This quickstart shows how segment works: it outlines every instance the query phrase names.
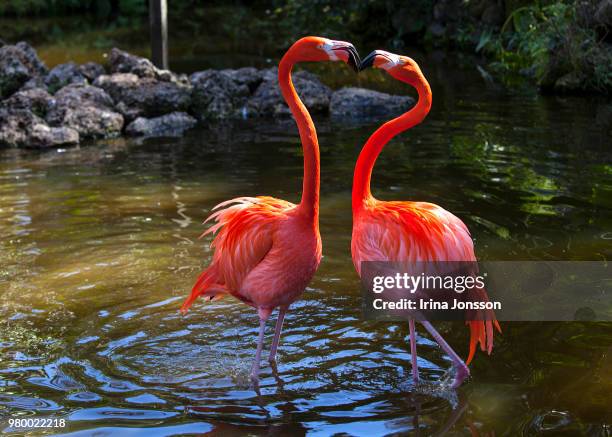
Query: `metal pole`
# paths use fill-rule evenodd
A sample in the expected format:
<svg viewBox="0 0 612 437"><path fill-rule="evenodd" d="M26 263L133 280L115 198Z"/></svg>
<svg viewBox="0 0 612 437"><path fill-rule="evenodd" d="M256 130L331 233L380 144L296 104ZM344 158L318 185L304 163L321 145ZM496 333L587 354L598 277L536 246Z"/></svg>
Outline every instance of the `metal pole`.
<svg viewBox="0 0 612 437"><path fill-rule="evenodd" d="M164 69L168 69L167 42L167 0L149 0L149 9L151 40L151 51L153 63L159 68Z"/></svg>

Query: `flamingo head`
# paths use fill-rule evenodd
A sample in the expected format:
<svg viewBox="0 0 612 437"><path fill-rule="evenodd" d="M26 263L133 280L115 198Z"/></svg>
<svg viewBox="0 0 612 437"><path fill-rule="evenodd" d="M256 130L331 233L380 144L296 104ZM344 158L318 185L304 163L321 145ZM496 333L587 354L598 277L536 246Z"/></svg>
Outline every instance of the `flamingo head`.
<svg viewBox="0 0 612 437"><path fill-rule="evenodd" d="M381 50L374 50L364 58L365 59L361 62L360 71L372 67L382 69L386 71L392 76L399 80L410 83L413 83L424 77L417 63L412 59L406 56L397 55L392 53Z"/></svg>
<svg viewBox="0 0 612 437"><path fill-rule="evenodd" d="M361 62L357 51L353 45L348 42L340 41L319 37L304 37L295 44L299 51L301 60L317 62L324 61L342 61L346 63L358 73Z"/></svg>

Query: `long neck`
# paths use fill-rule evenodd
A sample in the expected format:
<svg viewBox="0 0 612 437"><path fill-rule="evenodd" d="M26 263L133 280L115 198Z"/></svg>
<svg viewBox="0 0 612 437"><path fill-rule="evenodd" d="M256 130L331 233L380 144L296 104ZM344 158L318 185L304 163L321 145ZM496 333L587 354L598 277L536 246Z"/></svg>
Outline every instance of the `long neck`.
<svg viewBox="0 0 612 437"><path fill-rule="evenodd" d="M308 111L298 96L291 80L291 73L293 66L297 61L293 58L291 50L283 58L280 63L278 72L279 82L282 94L290 109L296 121L298 127L303 149L304 159L304 170L303 189L301 201L299 207L301 212L308 218L318 223L320 182L320 164L319 147L315 127Z"/></svg>
<svg viewBox="0 0 612 437"><path fill-rule="evenodd" d="M377 158L386 144L394 137L400 133L420 123L426 116L430 110L432 98L430 87L426 80L421 76L422 79L417 81L414 85L418 92L418 102L411 110L400 116L387 122L378 128L370 137L364 146L358 158L354 174L352 198L353 213L360 211L364 205L372 196L370 188L370 184L373 168Z"/></svg>

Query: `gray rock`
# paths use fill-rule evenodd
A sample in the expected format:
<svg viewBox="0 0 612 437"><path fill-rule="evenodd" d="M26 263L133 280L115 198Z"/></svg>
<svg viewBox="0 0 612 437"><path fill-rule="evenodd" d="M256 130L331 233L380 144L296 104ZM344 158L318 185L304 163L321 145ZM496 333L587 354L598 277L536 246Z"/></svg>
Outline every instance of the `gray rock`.
<svg viewBox="0 0 612 437"><path fill-rule="evenodd" d="M81 72L79 67L73 62L62 64L60 64L51 69L45 79L45 83L51 93L54 93L61 88L72 83L81 84L85 84L87 81L85 77Z"/></svg>
<svg viewBox="0 0 612 437"><path fill-rule="evenodd" d="M250 93L247 83L240 78L244 77L236 74L236 70L207 70L195 73L189 78L193 86L192 97L191 112L201 119L215 119L234 118L240 116L243 112Z"/></svg>
<svg viewBox="0 0 612 437"><path fill-rule="evenodd" d="M40 117L45 117L49 107L52 103L53 99L51 95L43 88L33 88L16 92L10 97L0 103L0 107L4 107L7 111L24 110L29 111Z"/></svg>
<svg viewBox="0 0 612 437"><path fill-rule="evenodd" d="M48 71L46 66L39 58L34 48L24 41L20 41L15 46L22 52L23 56L32 70L36 75L45 75Z"/></svg>
<svg viewBox="0 0 612 437"><path fill-rule="evenodd" d="M23 41L15 45L5 45L0 48L0 98L6 98L16 91L31 78L46 74L47 70L43 63L39 60L33 48Z"/></svg>
<svg viewBox="0 0 612 437"><path fill-rule="evenodd" d="M106 138L118 136L121 132L124 124L124 117L114 109L111 97L104 90L89 85L71 84L56 92L54 104L50 108L46 118L48 123L53 126L65 126L75 129L84 138Z"/></svg>
<svg viewBox="0 0 612 437"><path fill-rule="evenodd" d="M254 92L264 79L264 72L269 70L259 70L253 67L246 67L238 69L225 69L220 71L225 74L234 81L240 85L245 85L249 88L249 92L252 93Z"/></svg>
<svg viewBox="0 0 612 437"><path fill-rule="evenodd" d="M79 141L79 133L73 129L65 127L49 127L42 118L25 109L18 109L9 112L6 108L0 108L0 145L14 147L37 148L43 148L77 144Z"/></svg>
<svg viewBox="0 0 612 437"><path fill-rule="evenodd" d="M158 69L150 60L134 55L116 48L112 48L109 58L110 69L111 73L130 73L142 78L150 78L162 81L186 85L188 80L186 75L178 75L167 70Z"/></svg>
<svg viewBox="0 0 612 437"><path fill-rule="evenodd" d="M101 65L97 63L93 62L88 62L83 64L78 67L81 74L91 83L99 76L106 73L105 68Z"/></svg>
<svg viewBox="0 0 612 437"><path fill-rule="evenodd" d="M133 120L138 117L153 117L176 111L186 111L191 103L191 86L183 85L177 83L162 81L151 78L142 78L130 73L115 73L117 74L99 76L93 84L103 89L112 97L118 110L129 120Z"/></svg>
<svg viewBox="0 0 612 437"><path fill-rule="evenodd" d="M407 111L415 102L414 98L407 96L397 96L366 89L348 87L335 91L331 97L330 108L331 117L339 118L366 119L384 117L391 117L399 115Z"/></svg>
<svg viewBox="0 0 612 437"><path fill-rule="evenodd" d="M262 74L263 81L250 98L247 105L249 115L256 116L264 116L285 117L291 115L290 111L283 98L278 83L276 68L265 70ZM327 113L329 109L330 98L332 93L331 89L320 82L314 74L303 71L292 74L292 81L300 98L311 113Z"/></svg>
<svg viewBox="0 0 612 437"><path fill-rule="evenodd" d="M20 91L24 91L32 89L40 88L41 89L47 89L47 86L45 82L45 77L41 76L37 76L30 79L26 82L23 85L19 90Z"/></svg>
<svg viewBox="0 0 612 437"><path fill-rule="evenodd" d="M193 127L197 124L197 120L193 117L183 112L174 112L159 117L151 118L147 118L139 117L128 125L126 129L126 134L134 136L144 136L148 137L165 136L178 136L182 135L184 131Z"/></svg>
<svg viewBox="0 0 612 437"><path fill-rule="evenodd" d="M30 138L27 147L42 148L54 147L59 146L74 145L79 143L79 133L75 130L68 127L49 127L48 125L39 123L33 126L30 134Z"/></svg>

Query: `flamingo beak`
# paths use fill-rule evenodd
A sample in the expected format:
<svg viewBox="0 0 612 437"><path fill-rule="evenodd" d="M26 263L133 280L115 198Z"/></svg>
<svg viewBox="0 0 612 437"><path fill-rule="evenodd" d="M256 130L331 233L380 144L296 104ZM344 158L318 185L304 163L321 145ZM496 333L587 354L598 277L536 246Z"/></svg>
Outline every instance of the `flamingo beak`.
<svg viewBox="0 0 612 437"><path fill-rule="evenodd" d="M376 68L383 67L387 65L396 65L399 60L392 57L396 55L391 55L390 53L380 50L374 50L365 57L361 63L360 71L372 67ZM380 61L377 63L374 61Z"/></svg>
<svg viewBox="0 0 612 437"><path fill-rule="evenodd" d="M361 63L360 67L360 71L370 68L374 66L374 60L376 56L376 51L373 51L366 56Z"/></svg>
<svg viewBox="0 0 612 437"><path fill-rule="evenodd" d="M344 43L337 43L331 48L334 52L338 51L345 52L347 56L346 62L355 72L359 72L360 70L361 61L358 52L352 44L342 42ZM338 56L342 59L344 58Z"/></svg>

